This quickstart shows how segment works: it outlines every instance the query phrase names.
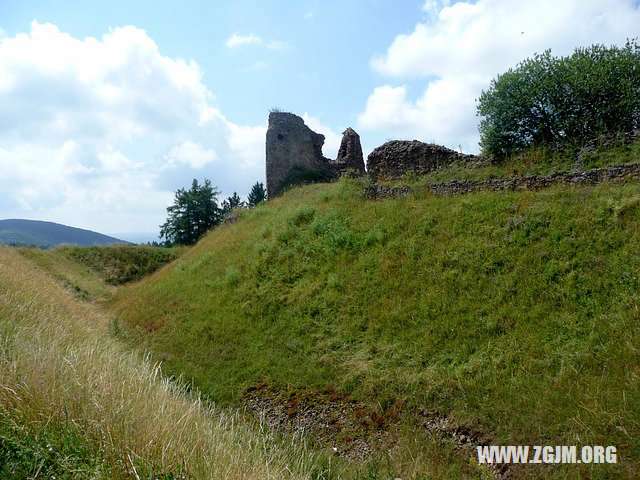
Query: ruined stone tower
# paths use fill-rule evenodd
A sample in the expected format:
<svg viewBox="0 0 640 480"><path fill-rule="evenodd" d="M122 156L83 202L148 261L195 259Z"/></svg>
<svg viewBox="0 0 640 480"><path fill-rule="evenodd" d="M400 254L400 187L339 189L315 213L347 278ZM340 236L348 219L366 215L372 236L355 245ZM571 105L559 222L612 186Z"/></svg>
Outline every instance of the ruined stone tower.
<svg viewBox="0 0 640 480"><path fill-rule="evenodd" d="M364 175L365 171L363 156L359 135L350 127L343 132L343 136L337 156L336 163L343 166L344 169L351 168L357 175Z"/></svg>
<svg viewBox="0 0 640 480"><path fill-rule="evenodd" d="M341 172L350 169L356 173L360 174L364 173L364 162L358 134L349 127L344 133L337 161L332 161L322 155L322 148L325 139L323 135L312 131L304 122L302 118L291 113L279 112L270 112L269 117L269 123L266 135L266 183L267 197L272 198L280 193L287 185L301 181L329 181L337 178Z"/></svg>

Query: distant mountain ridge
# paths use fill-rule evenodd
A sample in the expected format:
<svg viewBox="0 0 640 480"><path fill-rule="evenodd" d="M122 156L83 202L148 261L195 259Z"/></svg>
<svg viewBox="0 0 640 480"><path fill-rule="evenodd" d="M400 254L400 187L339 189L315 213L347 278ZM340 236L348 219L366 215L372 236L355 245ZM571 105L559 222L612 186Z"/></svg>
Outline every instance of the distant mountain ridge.
<svg viewBox="0 0 640 480"><path fill-rule="evenodd" d="M6 219L0 221L0 244L23 245L42 247L52 247L64 244L82 246L99 246L119 244L131 244L129 242L89 230L72 227L52 222L21 219Z"/></svg>

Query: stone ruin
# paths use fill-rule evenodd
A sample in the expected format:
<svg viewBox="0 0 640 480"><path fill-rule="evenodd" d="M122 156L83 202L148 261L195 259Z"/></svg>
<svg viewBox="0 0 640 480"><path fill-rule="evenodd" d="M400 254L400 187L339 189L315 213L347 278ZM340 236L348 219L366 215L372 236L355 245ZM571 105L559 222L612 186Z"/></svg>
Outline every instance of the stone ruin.
<svg viewBox="0 0 640 480"><path fill-rule="evenodd" d="M349 172L356 175L365 175L365 167L359 135L351 128L345 129L336 161L323 157L322 148L326 137L313 131L305 124L303 119L295 114L283 112L270 112L266 137L266 189L268 199L279 195L290 184L320 181L331 181L336 179L343 173ZM457 152L443 146L421 142L417 140L410 141L392 140L372 150L367 159L367 172L374 181L396 179L412 172L417 175L423 175L437 169L457 163L468 163L478 161L480 157Z"/></svg>
<svg viewBox="0 0 640 480"><path fill-rule="evenodd" d="M372 151L367 158L367 172L374 181L400 178L411 172L417 175L423 175L437 169L457 163L466 163L478 160L477 156L460 153L440 145L424 143L417 140L407 141L394 140L385 143Z"/></svg>
<svg viewBox="0 0 640 480"><path fill-rule="evenodd" d="M347 128L344 132L337 159L333 160L323 157L322 148L325 139L324 135L316 133L306 126L302 118L292 113L278 112L270 112L266 137L266 189L268 198L272 198L281 193L288 185L300 182L325 181L335 180L344 172L351 172L357 175L365 174L365 168L359 135L352 128Z"/></svg>

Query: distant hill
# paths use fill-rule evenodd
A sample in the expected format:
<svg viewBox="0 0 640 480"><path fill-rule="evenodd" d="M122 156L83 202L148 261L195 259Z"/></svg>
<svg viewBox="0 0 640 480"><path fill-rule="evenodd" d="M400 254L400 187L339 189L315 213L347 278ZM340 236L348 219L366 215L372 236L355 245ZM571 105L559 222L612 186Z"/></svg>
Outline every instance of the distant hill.
<svg viewBox="0 0 640 480"><path fill-rule="evenodd" d="M99 246L131 243L92 231L50 222L19 219L0 220L0 244L25 245L43 247L51 247L64 244L82 246Z"/></svg>

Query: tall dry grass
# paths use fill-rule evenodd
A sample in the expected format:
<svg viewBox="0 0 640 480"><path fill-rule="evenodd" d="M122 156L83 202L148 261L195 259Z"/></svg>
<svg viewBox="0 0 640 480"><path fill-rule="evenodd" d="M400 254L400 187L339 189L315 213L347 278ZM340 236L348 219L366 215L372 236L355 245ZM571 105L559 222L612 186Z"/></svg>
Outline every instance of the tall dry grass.
<svg viewBox="0 0 640 480"><path fill-rule="evenodd" d="M267 429L249 423L239 414L208 406L176 384L162 377L158 368L134 353L125 350L107 334L108 317L96 308L78 301L67 291L35 266L9 249L0 247L0 413L15 424L33 432L57 424L73 429L89 444L94 445L110 478L139 478L166 474L205 479L233 479L310 478L313 459L302 444L286 446L274 441Z"/></svg>

